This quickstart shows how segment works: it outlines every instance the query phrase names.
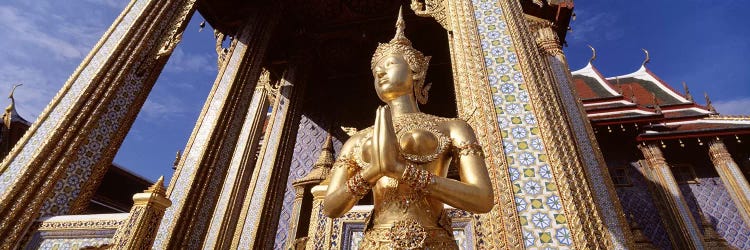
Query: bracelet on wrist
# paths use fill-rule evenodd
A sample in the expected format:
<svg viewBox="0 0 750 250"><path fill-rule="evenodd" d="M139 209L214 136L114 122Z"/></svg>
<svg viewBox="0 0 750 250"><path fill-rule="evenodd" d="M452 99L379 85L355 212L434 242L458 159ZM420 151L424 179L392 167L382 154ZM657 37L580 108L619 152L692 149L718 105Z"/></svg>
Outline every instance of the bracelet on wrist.
<svg viewBox="0 0 750 250"><path fill-rule="evenodd" d="M357 197L360 198L368 193L373 186L365 180L362 175L361 171L359 171L347 181L347 192L348 192Z"/></svg>
<svg viewBox="0 0 750 250"><path fill-rule="evenodd" d="M417 192L428 193L428 185L435 182L435 176L427 170L418 167L413 164L407 164L403 173L401 177L400 181L407 184Z"/></svg>

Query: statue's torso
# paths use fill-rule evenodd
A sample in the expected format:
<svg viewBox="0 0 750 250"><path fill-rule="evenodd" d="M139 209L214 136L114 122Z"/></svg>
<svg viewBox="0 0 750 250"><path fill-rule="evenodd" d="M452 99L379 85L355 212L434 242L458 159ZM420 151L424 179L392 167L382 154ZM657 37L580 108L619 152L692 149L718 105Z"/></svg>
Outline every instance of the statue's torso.
<svg viewBox="0 0 750 250"><path fill-rule="evenodd" d="M393 120L401 154L409 162L427 170L434 175L446 177L452 156L451 149L452 142L449 123L456 121L453 119L443 118L421 113L414 113L395 117ZM376 228L389 228L397 221L414 220L426 228L442 228L438 223L443 211L443 203L423 193L416 192L408 185L390 177L382 177L373 189L374 207L372 218L372 225ZM371 159L370 150L372 146L372 129L368 128L359 133L353 156L361 167L367 168Z"/></svg>

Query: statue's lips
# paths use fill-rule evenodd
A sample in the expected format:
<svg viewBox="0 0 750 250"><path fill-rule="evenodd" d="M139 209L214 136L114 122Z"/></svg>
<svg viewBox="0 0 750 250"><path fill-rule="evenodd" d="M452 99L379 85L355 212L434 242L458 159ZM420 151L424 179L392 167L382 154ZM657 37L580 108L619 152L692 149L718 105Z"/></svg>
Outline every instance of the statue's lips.
<svg viewBox="0 0 750 250"><path fill-rule="evenodd" d="M379 78L378 84L379 86L383 86L390 83L387 78L381 78L380 80Z"/></svg>

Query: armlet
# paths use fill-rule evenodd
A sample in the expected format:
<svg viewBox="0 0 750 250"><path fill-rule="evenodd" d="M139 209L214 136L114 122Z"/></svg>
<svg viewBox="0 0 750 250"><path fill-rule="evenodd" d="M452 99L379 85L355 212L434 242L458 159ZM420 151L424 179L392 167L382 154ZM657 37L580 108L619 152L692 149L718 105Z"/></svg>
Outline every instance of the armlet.
<svg viewBox="0 0 750 250"><path fill-rule="evenodd" d="M475 141L471 141L473 142L463 142L457 143L457 144L454 149L455 153L460 156L465 156L472 155L484 157L484 155L482 147Z"/></svg>

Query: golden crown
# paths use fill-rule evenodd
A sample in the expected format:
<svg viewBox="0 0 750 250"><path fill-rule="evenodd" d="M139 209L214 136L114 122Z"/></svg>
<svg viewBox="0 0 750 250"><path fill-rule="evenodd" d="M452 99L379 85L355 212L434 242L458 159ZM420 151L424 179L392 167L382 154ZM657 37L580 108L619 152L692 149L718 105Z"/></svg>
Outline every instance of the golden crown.
<svg viewBox="0 0 750 250"><path fill-rule="evenodd" d="M396 54L401 54L409 65L411 70L414 72L414 83L415 93L418 101L423 104L427 102L427 93L430 87L430 83L425 88L424 83L426 73L431 57L429 56L424 56L424 54L412 47L410 40L404 35L405 25L402 14L402 10L400 7L396 27L396 33L393 39L388 43L379 43L379 44L372 58L371 65L371 70L374 70L378 63L384 58L389 55Z"/></svg>

